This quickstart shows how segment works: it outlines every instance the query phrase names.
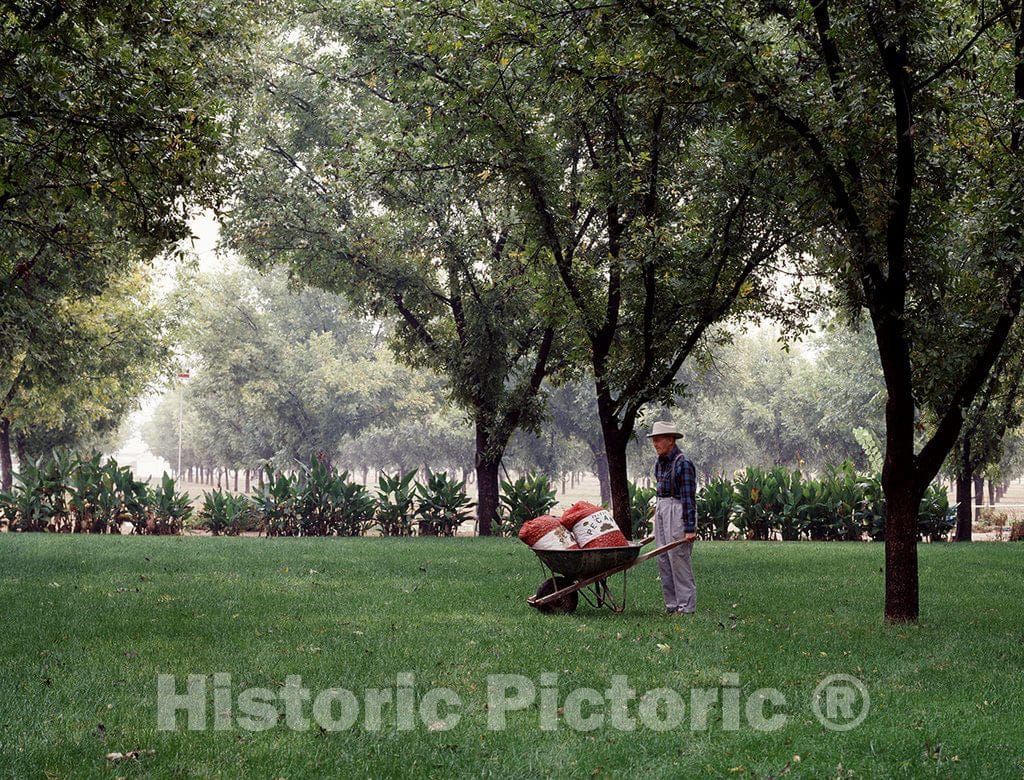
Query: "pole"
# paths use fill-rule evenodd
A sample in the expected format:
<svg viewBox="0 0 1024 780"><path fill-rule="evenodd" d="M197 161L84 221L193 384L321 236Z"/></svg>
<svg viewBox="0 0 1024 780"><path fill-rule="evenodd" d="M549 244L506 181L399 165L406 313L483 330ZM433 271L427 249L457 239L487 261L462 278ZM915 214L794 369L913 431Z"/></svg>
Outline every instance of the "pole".
<svg viewBox="0 0 1024 780"><path fill-rule="evenodd" d="M176 479L181 480L181 462L182 440L183 397L183 390L184 380L190 379L190 370L187 369L178 373L179 386L178 435L178 457Z"/></svg>
<svg viewBox="0 0 1024 780"><path fill-rule="evenodd" d="M179 438L178 442L177 465L176 477L179 481L181 478L181 462L182 440L182 420L183 398L183 382L179 377L179 423L178 428Z"/></svg>

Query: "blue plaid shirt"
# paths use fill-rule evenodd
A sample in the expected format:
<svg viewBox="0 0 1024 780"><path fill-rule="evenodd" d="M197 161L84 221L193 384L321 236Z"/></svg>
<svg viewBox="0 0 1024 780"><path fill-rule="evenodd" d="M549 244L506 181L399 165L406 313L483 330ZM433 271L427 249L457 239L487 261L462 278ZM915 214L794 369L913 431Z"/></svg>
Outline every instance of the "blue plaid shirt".
<svg viewBox="0 0 1024 780"><path fill-rule="evenodd" d="M681 451L676 445L666 456L659 456L655 465L656 493L657 497L675 497L683 502L684 529L686 533L696 532L696 473L694 465Z"/></svg>

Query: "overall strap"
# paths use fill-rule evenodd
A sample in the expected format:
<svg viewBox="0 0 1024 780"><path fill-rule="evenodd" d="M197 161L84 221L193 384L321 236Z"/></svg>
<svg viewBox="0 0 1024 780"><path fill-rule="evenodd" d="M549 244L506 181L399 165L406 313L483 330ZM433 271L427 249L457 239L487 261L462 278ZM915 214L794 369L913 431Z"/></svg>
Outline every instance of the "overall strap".
<svg viewBox="0 0 1024 780"><path fill-rule="evenodd" d="M672 462L670 468L671 468L670 475L670 497L675 499L679 497L676 496L676 467L680 459L685 458L685 453L680 452Z"/></svg>

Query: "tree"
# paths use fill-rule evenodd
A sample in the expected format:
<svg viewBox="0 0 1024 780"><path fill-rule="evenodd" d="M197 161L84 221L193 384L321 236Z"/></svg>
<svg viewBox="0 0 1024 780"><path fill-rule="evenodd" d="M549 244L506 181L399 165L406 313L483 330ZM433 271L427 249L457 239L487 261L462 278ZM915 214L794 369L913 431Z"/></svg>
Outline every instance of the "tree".
<svg viewBox="0 0 1024 780"><path fill-rule="evenodd" d="M535 428L539 420L541 381L559 362L556 326L540 297L531 264L533 248L504 183L485 165L467 164L459 132L414 137L412 130L423 121L423 107L400 77L389 81L382 73L366 74L368 53L343 47L317 47L314 42L338 35L331 9L306 17L291 41L267 50L266 90L255 100L257 111L246 119L248 138L235 152L236 205L224 219L228 241L259 269L282 263L306 282L346 295L361 312L390 321L390 346L407 365L442 373L453 401L470 415L475 426L478 528L486 536L498 509L499 465L512 433L522 427Z"/></svg>
<svg viewBox="0 0 1024 780"><path fill-rule="evenodd" d="M213 200L214 159L223 130L220 123L214 63L229 62L249 23L248 6L179 0L116 3L105 0L18 0L5 5L0 36L0 93L5 96L0 113L0 273L0 366L19 366L29 354L34 365L53 364L67 356L68 343L60 329L69 304L103 294L112 280L135 272L139 260L147 261L186 236L190 205ZM0 394L10 402L19 391L20 375L16 367ZM10 437L10 422L1 423L4 442ZM0 447L0 462L9 467L7 449ZM74 439L81 432L73 426L65 434ZM115 420L121 411L111 407L108 419ZM42 354L52 344L54 353Z"/></svg>
<svg viewBox="0 0 1024 780"><path fill-rule="evenodd" d="M566 383L550 390L548 401L548 420L544 428L562 440L568 440L578 446L586 447L592 461L592 470L598 477L602 504L611 504L611 489L609 479L607 455L600 427L593 378L587 378Z"/></svg>
<svg viewBox="0 0 1024 780"><path fill-rule="evenodd" d="M244 29L245 8L183 0L134 2L18 0L6 6L0 48L0 93L17 98L0 109L0 240L5 248L0 263L0 355L5 361L24 348L29 334L48 315L50 304L69 294L88 295L100 293L113 273L130 268L139 256L147 260L187 235L188 205L210 199L213 179L212 162L222 131L218 118L220 107L213 94L210 63L229 59L233 35ZM221 49L218 61L207 57L213 47Z"/></svg>
<svg viewBox="0 0 1024 780"><path fill-rule="evenodd" d="M431 411L412 417L399 417L382 420L376 426L343 440L338 460L348 467L387 472L430 469L434 471L449 470L460 472L463 479L473 470L475 447L475 432L471 421L467 421L464 415L444 402L444 388L436 387L431 390Z"/></svg>
<svg viewBox="0 0 1024 780"><path fill-rule="evenodd" d="M1017 335L1014 344L1005 349L992 373L966 413L962 432L951 454L956 488L957 516L956 541L971 541L973 510L971 504L973 480L976 502L980 505L985 470L997 470L1004 457L1004 442L1008 434L1023 422L1019 406L1022 374L1024 374L1024 351Z"/></svg>
<svg viewBox="0 0 1024 780"><path fill-rule="evenodd" d="M986 4L784 2L731 4L701 18L691 3L626 3L642 11L652 29L686 58L701 57L721 85L721 99L745 109L748 138L768 152L784 147L802 184L788 199L821 206L805 232L820 239L819 258L851 313L865 309L872 324L886 388L886 443L882 480L887 506L885 619L891 622L915 621L918 617L917 516L922 496L960 435L965 414L996 364L1020 310L1024 270L1019 213L1024 166L1020 101L1024 99L1024 28L1021 2ZM919 449L914 446L922 408L935 411L935 429Z"/></svg>
<svg viewBox="0 0 1024 780"><path fill-rule="evenodd" d="M3 465L3 489L10 489L10 439L15 441L22 465L26 456L39 456L58 446L86 446L96 443L96 438L115 431L140 398L157 379L170 354L166 315L152 299L148 274L138 270L131 275L109 282L104 294L83 298L65 297L51 303L46 319L38 321L30 330L31 339L9 364L0 365L0 382L8 390L0 402L0 461Z"/></svg>
<svg viewBox="0 0 1024 780"><path fill-rule="evenodd" d="M183 279L174 306L180 311L182 359L195 369L184 392L183 407L188 410L187 465L256 468L271 461L283 469L308 461L312 454L321 452L329 462L335 458L346 438L403 415L419 416L430 410L434 395L412 373L395 364L381 343L384 337L376 323L353 316L341 297L317 290L292 290L281 272L262 277L237 269L224 273ZM177 453L177 395L170 394L145 437L155 453L173 462Z"/></svg>
<svg viewBox="0 0 1024 780"><path fill-rule="evenodd" d="M749 155L717 108L709 111L702 86L677 75L645 36L635 35L631 15L608 6L580 8L559 2L468 4L455 13L441 2L397 3L386 15L373 4L355 2L337 6L346 51L362 65L360 76L375 89L397 90L428 119L404 127L410 146L456 145L462 159L444 158L437 168L458 163L505 182L539 250L537 259L546 279L545 299L556 308L578 343L578 355L593 371L615 519L630 534L626 452L638 415L647 404L671 402L676 374L688 356L701 347L707 328L729 315L765 306L770 279L763 268L789 242L788 215L775 208L778 198L766 192L786 178L779 158Z"/></svg>

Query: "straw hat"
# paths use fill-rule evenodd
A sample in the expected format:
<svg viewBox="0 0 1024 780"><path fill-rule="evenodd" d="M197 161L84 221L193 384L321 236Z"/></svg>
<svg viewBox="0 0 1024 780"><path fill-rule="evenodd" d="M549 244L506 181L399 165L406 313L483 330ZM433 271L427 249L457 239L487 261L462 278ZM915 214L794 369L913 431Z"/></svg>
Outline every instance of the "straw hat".
<svg viewBox="0 0 1024 780"><path fill-rule="evenodd" d="M684 435L679 432L674 424L670 421L656 421L653 426L652 432L646 436L651 439L656 436L667 435L671 435L676 439L680 438Z"/></svg>

